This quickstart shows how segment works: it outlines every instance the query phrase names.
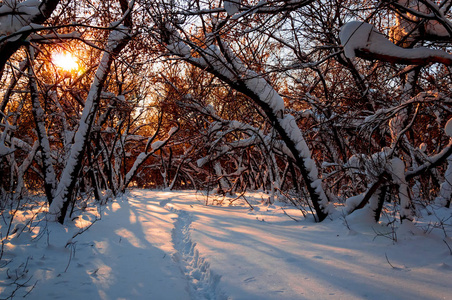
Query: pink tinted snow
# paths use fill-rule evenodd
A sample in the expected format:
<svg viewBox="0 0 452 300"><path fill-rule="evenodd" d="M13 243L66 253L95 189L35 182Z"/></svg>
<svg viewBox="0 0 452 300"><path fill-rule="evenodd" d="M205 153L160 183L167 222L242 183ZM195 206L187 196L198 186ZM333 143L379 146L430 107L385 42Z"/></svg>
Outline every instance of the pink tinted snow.
<svg viewBox="0 0 452 300"><path fill-rule="evenodd" d="M371 211L362 209L345 218L339 211L319 224L315 224L311 215L304 219L300 211L289 205L279 202L272 205L265 205L266 193L248 193L245 198L253 205L254 211L241 199L235 200L232 205L227 205L232 198L224 198L223 206L205 206L218 197L195 191L166 192L162 191L134 190L128 195L118 198L99 211L90 207L65 225L45 222L45 215L37 214L30 233L26 215L17 215L16 229L26 228L20 237L16 234L5 241L6 256L2 258L13 260L0 270L0 274L17 274L27 261L28 276L33 275L30 286L38 279L37 285L31 292L29 299L50 299L54 298L77 299L232 299L240 300L251 299L269 300L322 299L448 299L450 292L450 273L452 269L452 257L444 241L451 243L450 238L445 238L442 228L430 228L428 235L421 229L436 220L450 217L450 212L443 208L428 207L419 211L423 218L419 218L417 226L406 221L402 227L395 221L395 231L384 222L376 223L370 217ZM11 289L7 284L9 278L0 275L0 292L6 296ZM101 219L81 235L73 236L81 229L90 225L97 214ZM44 238L36 238L40 231ZM397 243L390 238L397 237ZM450 237L450 227L446 228Z"/></svg>

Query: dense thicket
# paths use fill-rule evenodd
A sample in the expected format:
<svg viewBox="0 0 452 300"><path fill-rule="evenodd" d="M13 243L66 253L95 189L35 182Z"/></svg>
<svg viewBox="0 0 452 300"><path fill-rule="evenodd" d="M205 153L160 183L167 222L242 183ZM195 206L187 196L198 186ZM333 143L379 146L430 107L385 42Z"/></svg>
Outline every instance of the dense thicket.
<svg viewBox="0 0 452 300"><path fill-rule="evenodd" d="M386 201L397 206L401 219L413 220L416 206L436 201L441 205L450 206L452 186L452 145L446 123L452 115L450 57L447 52L451 42L450 1L409 0L389 1L153 1L142 0L86 1L11 1L4 1L0 9L1 104L0 123L0 199L2 208L15 207L29 194L45 193L52 214L62 223L71 208L93 197L101 202L133 187L180 189L206 189L221 194L235 194L258 189L268 191L270 202L280 198L313 211L320 222L329 214L332 206L344 205L346 214L366 206L378 221ZM70 53L78 59L78 68L66 70L53 59L58 52Z"/></svg>

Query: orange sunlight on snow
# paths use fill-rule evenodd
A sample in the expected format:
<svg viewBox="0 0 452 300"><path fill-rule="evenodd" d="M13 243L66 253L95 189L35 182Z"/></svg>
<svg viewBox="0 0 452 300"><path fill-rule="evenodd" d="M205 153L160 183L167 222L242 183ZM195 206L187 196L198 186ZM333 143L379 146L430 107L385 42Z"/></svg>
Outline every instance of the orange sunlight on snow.
<svg viewBox="0 0 452 300"><path fill-rule="evenodd" d="M136 237L134 233L129 230L125 229L126 228L123 228L115 230L115 233L121 237L122 238L126 240L133 246L137 248L145 248L145 247L142 243L139 238Z"/></svg>

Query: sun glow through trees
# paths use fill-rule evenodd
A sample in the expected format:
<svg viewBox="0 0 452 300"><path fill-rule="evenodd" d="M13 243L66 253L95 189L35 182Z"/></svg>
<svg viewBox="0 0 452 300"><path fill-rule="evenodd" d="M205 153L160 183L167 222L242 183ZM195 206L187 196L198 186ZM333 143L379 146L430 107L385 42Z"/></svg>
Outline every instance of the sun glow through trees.
<svg viewBox="0 0 452 300"><path fill-rule="evenodd" d="M62 53L57 53L53 55L52 56L52 62L59 68L64 71L70 72L74 72L79 70L80 67L78 63L78 59L71 54L66 52L60 52Z"/></svg>

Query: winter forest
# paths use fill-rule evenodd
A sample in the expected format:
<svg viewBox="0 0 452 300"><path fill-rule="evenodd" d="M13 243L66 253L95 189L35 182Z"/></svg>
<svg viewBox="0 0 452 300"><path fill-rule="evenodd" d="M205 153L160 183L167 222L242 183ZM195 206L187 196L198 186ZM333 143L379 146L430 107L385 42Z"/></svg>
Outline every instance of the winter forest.
<svg viewBox="0 0 452 300"><path fill-rule="evenodd" d="M19 247L41 242L50 244L48 236L64 227L71 235L61 243L64 273L74 265L76 240L90 234L99 224L89 216L91 209L102 211L124 198L136 199L146 191L159 200L155 208L172 206L166 213L177 215L167 230L165 246L183 254L177 245L185 239L176 235L178 228L184 234L202 220L201 210L241 224L227 208L236 205L249 212L268 211L281 206L279 220L294 235L302 221L319 239L333 226L352 231L353 215L370 226L378 225L389 233L372 230L368 249L377 235L390 245L398 244L397 229L403 227L414 236L422 236L423 248L438 248L444 256L436 278L452 278L452 53L452 0L330 0L151 0L0 0L0 274L0 299L11 299L23 294L33 299L50 299L39 294L39 280L31 275L34 256ZM206 251L202 277L188 283L188 299L325 299L295 291L272 295L240 291L232 279L235 273L221 264L209 242L194 231L189 247L201 257L201 248ZM96 293L97 299L178 299L175 293L145 297ZM441 299L452 292L452 286L435 286L420 298ZM362 296L356 284L354 297L336 292L336 297L377 299L375 295ZM183 211L202 201L196 218ZM383 263L393 271L398 269L383 252ZM401 292L388 298L413 299ZM196 231L216 227L212 224L203 223ZM439 246L428 244L434 234ZM361 244L358 239L342 243ZM98 234L107 235L107 227ZM186 197L188 191L198 196Z"/></svg>

